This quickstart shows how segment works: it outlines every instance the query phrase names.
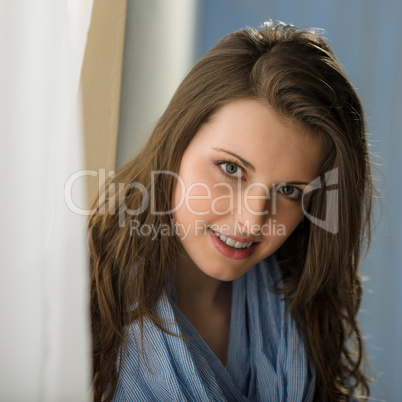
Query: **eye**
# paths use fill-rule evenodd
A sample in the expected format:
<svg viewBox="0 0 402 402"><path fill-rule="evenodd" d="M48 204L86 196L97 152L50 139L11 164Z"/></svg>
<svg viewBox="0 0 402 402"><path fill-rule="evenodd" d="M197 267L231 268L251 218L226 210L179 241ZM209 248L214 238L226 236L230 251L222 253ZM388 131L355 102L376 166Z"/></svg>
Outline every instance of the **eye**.
<svg viewBox="0 0 402 402"><path fill-rule="evenodd" d="M278 192L289 199L293 201L296 201L301 199L302 194L302 190L301 190L297 187L290 185L286 184L282 184L277 187L276 190Z"/></svg>
<svg viewBox="0 0 402 402"><path fill-rule="evenodd" d="M224 162L220 164L220 168L223 170L224 174L225 174L231 177L242 178L243 172L242 168L235 163L233 162Z"/></svg>

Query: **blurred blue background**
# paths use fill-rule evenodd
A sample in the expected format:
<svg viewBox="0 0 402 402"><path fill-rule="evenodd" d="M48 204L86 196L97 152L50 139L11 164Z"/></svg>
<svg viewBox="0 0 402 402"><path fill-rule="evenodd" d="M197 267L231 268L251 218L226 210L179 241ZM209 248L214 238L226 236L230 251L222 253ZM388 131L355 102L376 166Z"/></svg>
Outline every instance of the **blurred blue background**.
<svg viewBox="0 0 402 402"><path fill-rule="evenodd" d="M267 19L280 20L304 28L315 27L325 29L324 35L342 64L359 95L365 108L373 155L372 160L377 166L374 171L381 200L376 207L378 223L369 252L362 262L362 273L370 279L364 283L364 295L360 319L365 339L367 355L377 379L372 386L371 400L402 401L402 172L402 47L400 43L402 36L402 1L354 0L250 0L201 0L198 5L195 60L199 58L227 33L249 26L257 27Z"/></svg>

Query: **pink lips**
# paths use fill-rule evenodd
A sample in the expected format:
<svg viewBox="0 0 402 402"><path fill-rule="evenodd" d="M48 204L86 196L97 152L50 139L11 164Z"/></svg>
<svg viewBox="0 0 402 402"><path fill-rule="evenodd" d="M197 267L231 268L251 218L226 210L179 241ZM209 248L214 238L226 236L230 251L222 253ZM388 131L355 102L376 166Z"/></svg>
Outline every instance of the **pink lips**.
<svg viewBox="0 0 402 402"><path fill-rule="evenodd" d="M214 232L210 230L211 240L215 247L220 253L226 257L233 259L239 260L248 258L252 254L259 243L255 243L246 249L236 250L228 246L221 241L219 239L214 233ZM244 242L249 242L254 240L247 238L241 238L234 236L229 236L237 241Z"/></svg>

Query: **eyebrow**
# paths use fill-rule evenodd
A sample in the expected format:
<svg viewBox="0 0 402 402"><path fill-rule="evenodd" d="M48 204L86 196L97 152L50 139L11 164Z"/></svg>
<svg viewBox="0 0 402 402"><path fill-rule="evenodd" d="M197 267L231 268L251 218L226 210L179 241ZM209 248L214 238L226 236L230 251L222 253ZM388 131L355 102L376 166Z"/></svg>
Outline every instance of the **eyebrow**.
<svg viewBox="0 0 402 402"><path fill-rule="evenodd" d="M295 181L291 182L285 182L286 184L295 185L306 185L306 186L310 184L311 182L312 181L308 182Z"/></svg>
<svg viewBox="0 0 402 402"><path fill-rule="evenodd" d="M255 169L253 165L249 162L245 160L237 154L228 150L220 148L216 148L214 147L213 149L220 152L224 152L233 156L240 160L245 166L254 172L255 172Z"/></svg>

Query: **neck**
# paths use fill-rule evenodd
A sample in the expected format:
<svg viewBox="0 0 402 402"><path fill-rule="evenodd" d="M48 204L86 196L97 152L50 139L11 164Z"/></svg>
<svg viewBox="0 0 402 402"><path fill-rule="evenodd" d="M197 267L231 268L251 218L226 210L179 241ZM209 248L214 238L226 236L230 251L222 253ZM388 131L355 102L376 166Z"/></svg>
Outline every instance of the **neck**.
<svg viewBox="0 0 402 402"><path fill-rule="evenodd" d="M174 279L178 300L179 306L190 306L199 308L203 308L211 306L216 306L222 303L222 299L227 299L228 291L231 291L231 282L225 282L211 277L202 272L192 261L183 259L181 263L177 264Z"/></svg>

